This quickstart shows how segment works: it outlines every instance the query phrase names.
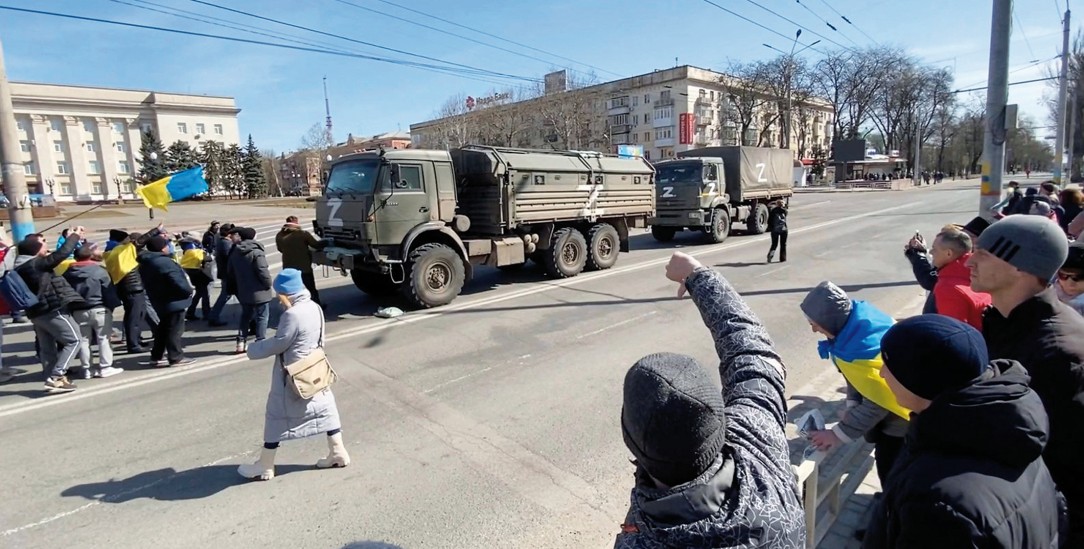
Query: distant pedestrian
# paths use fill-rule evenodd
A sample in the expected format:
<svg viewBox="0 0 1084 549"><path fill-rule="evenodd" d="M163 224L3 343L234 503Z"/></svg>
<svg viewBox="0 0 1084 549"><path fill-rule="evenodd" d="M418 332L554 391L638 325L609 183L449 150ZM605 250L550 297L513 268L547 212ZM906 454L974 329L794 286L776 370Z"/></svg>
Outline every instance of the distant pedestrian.
<svg viewBox="0 0 1084 549"><path fill-rule="evenodd" d="M212 308L209 319L209 325L213 327L225 326L229 324L220 318L229 300L235 296L231 293L227 278L229 256L235 241L239 241L234 225L230 223L220 225L219 234L214 253L215 265L217 277L221 282L220 293Z"/></svg>
<svg viewBox="0 0 1084 549"><path fill-rule="evenodd" d="M63 277L55 275L54 270L58 265L74 252L85 231L81 226L70 230L69 236L64 245L50 254L43 239L38 240L26 239L19 244L15 270L23 280L30 291L37 296L39 303L27 309L27 315L34 327L44 371L47 377L44 388L47 393L66 393L76 389L67 376L70 363L78 353L80 341L80 332L77 324L71 315L72 308L82 303L83 299Z"/></svg>
<svg viewBox="0 0 1084 549"><path fill-rule="evenodd" d="M266 404L263 440L264 444L258 462L239 466L238 473L248 479L271 480L274 476L274 458L281 441L326 434L330 454L316 462L316 468L347 467L351 460L342 439L340 418L334 394L327 388L308 399L302 399L286 386L288 381L286 367L324 346L325 324L321 308L312 301L302 282L300 270L286 268L274 279L274 289L285 310L273 337L256 341L247 350L248 359L256 360L275 357L272 373L272 381Z"/></svg>
<svg viewBox="0 0 1084 549"><path fill-rule="evenodd" d="M180 264L195 290L195 294L186 314L186 321L197 321L196 311L202 305L203 319L209 319L211 310L209 288L213 280L213 274L212 267L214 262L211 256L200 247L200 243L193 238L181 240L180 246L182 253Z"/></svg>
<svg viewBox="0 0 1084 549"><path fill-rule="evenodd" d="M305 286L309 291L315 304L322 305L316 285L314 276L312 250L322 250L326 243L317 239L310 233L300 227L297 216L289 216L281 230L276 236L276 246L282 257L282 265L284 269L292 268L300 271Z"/></svg>
<svg viewBox="0 0 1084 549"><path fill-rule="evenodd" d="M64 277L74 289L83 299L83 303L75 307L72 314L79 326L81 333L79 352L84 380L92 377L105 378L124 372L122 368L113 366L113 352L110 341L113 328L113 310L122 304L107 271L95 257L96 246L85 245L75 250L75 262L65 272ZM95 341L98 349L98 361L96 365L92 362L91 342Z"/></svg>
<svg viewBox="0 0 1084 549"><path fill-rule="evenodd" d="M228 284L230 293L235 294L242 306L241 316L237 324L236 353L245 353L248 336L253 323L256 341L265 339L269 316L269 303L273 299L272 280L263 245L255 239L256 235L255 229L246 227L236 230L240 240L234 245L228 261Z"/></svg>
<svg viewBox="0 0 1084 549"><path fill-rule="evenodd" d="M212 221L209 226L208 230L204 232L200 243L203 250L209 256L214 256L216 245L221 224L217 221Z"/></svg>
<svg viewBox="0 0 1084 549"><path fill-rule="evenodd" d="M1041 457L1051 430L1040 398L1030 389L1027 371L1014 361L989 361L980 332L957 320L939 315L921 315L900 322L888 331L882 341L884 365L880 372L900 403L913 411L907 435L908 444L887 481L882 481L883 496L875 508L862 545L866 549L915 547L936 548L1044 549L1058 547L1058 498L1053 481Z"/></svg>
<svg viewBox="0 0 1084 549"><path fill-rule="evenodd" d="M787 221L788 209L782 199L773 202L769 212L768 225L771 235L771 246L767 256L767 262L771 263L778 247L780 251L780 262L787 262L787 249L788 227Z"/></svg>
<svg viewBox="0 0 1084 549"><path fill-rule="evenodd" d="M640 358L625 375L620 421L625 445L635 458L635 479L629 511L614 544L616 549L679 547L755 547L793 549L806 547L804 514L788 453L786 436L785 367L763 324L724 277L686 254L674 253L666 269L666 278L679 284L678 297L688 291L712 337L720 360L717 372L723 389L692 356L660 352Z"/></svg>
<svg viewBox="0 0 1084 549"><path fill-rule="evenodd" d="M184 352L183 337L185 329L185 313L194 292L181 267L174 261L169 252L169 241L165 236L159 235L150 239L145 250L138 257L140 274L146 285L151 304L157 312L160 320L156 330L150 356L150 365L156 367L162 365L164 355L168 356L168 366L192 364L195 360L186 357Z"/></svg>
<svg viewBox="0 0 1084 549"><path fill-rule="evenodd" d="M879 375L883 363L880 344L881 338L894 323L892 318L865 301L853 300L839 287L825 280L807 294L800 306L814 332L828 338L817 343L820 358L830 361L846 380L846 411L838 424L830 430L810 432L810 438L814 446L823 451L828 451L862 437L875 445L875 465L880 482L885 482L903 447L910 411L900 404Z"/></svg>

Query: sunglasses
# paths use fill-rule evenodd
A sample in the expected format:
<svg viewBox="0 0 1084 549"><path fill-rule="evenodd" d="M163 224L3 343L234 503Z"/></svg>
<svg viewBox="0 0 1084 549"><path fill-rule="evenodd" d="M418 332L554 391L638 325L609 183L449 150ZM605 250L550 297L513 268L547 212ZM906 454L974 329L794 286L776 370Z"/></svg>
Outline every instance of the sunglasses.
<svg viewBox="0 0 1084 549"><path fill-rule="evenodd" d="M1067 280L1075 282L1079 282L1084 280L1084 274L1073 274L1062 272L1058 272L1056 277L1060 280L1065 281Z"/></svg>

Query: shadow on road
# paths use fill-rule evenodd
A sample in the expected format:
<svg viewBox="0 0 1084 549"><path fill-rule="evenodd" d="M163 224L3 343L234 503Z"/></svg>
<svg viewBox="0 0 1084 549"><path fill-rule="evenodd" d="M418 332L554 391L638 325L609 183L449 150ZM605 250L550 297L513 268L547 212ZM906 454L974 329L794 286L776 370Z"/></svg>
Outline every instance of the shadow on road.
<svg viewBox="0 0 1084 549"><path fill-rule="evenodd" d="M141 473L125 479L91 483L74 486L63 491L61 495L65 497L81 497L106 503L123 503L142 498L161 501L179 501L205 498L216 494L230 487L253 482L240 477L237 472L237 464L231 465L212 465L179 472L172 468L167 468ZM294 465L277 465L275 469L276 476L312 469L311 465L292 464Z"/></svg>
<svg viewBox="0 0 1084 549"><path fill-rule="evenodd" d="M918 286L912 279L908 281L904 281L877 283L844 285L840 285L840 288L849 293L867 289L884 288L911 286ZM743 297L800 293L807 293L813 290L815 287L803 287L799 288L788 288L742 292Z"/></svg>

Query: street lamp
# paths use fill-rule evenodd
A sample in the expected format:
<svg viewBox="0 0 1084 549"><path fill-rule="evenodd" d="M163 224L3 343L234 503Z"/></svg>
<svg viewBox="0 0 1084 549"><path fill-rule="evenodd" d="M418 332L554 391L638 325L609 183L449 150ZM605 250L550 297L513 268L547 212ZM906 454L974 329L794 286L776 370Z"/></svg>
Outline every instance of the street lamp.
<svg viewBox="0 0 1084 549"><path fill-rule="evenodd" d="M49 192L50 196L55 198L54 192L55 180L52 178L47 178L45 181L49 189Z"/></svg>
<svg viewBox="0 0 1084 549"><path fill-rule="evenodd" d="M122 200L121 179L118 177L113 177L113 181L117 190L117 203L122 205Z"/></svg>

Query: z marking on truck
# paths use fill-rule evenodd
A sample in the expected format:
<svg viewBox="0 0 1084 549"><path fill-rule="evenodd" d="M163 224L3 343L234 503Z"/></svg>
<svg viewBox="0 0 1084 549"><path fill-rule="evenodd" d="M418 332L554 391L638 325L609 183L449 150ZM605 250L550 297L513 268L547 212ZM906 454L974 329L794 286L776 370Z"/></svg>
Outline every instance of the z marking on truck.
<svg viewBox="0 0 1084 549"><path fill-rule="evenodd" d="M674 192L674 187L670 186L666 186L662 188L663 192L660 198L677 198Z"/></svg>
<svg viewBox="0 0 1084 549"><path fill-rule="evenodd" d="M338 211L342 205L342 199L338 198L330 198L327 203L329 208L328 221L328 225L332 227L343 227L344 224L342 219L337 216Z"/></svg>

